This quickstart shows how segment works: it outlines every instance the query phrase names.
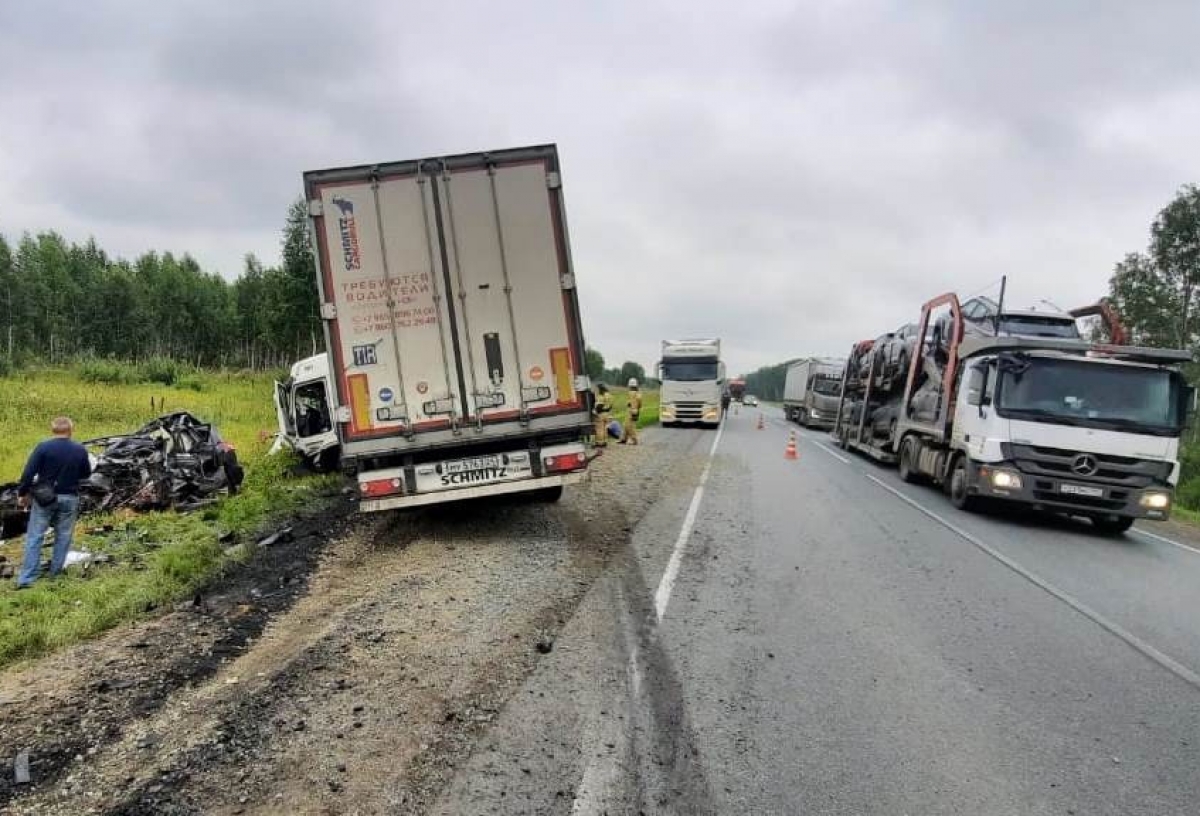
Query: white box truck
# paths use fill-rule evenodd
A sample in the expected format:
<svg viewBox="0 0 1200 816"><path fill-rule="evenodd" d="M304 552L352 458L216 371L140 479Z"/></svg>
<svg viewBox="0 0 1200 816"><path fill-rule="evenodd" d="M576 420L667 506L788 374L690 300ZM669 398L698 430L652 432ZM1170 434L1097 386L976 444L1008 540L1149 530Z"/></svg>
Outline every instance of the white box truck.
<svg viewBox="0 0 1200 816"><path fill-rule="evenodd" d="M725 368L720 359L720 339L694 339L662 342L662 357L657 368L660 381L660 423L665 426L680 424L697 424L717 428L722 418L722 394L725 387Z"/></svg>
<svg viewBox="0 0 1200 816"><path fill-rule="evenodd" d="M564 485L581 480L588 464L583 438L591 429L589 383L583 372L584 343L570 252L557 148L550 145L308 172L304 176L335 404L331 412L340 443L341 468L357 480L364 512L407 507L496 494L537 491L546 499L558 498Z"/></svg>
<svg viewBox="0 0 1200 816"><path fill-rule="evenodd" d="M785 414L788 419L806 427L830 428L834 426L840 401L841 383L845 364L845 360L830 358L810 358L793 362L786 370L783 400Z"/></svg>

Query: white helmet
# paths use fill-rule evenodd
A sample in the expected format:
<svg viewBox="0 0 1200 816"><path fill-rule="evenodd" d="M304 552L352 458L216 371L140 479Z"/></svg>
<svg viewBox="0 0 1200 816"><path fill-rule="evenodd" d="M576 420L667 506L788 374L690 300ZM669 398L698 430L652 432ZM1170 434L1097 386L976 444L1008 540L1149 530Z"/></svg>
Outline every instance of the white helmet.
<svg viewBox="0 0 1200 816"><path fill-rule="evenodd" d="M628 388L638 388L638 382L636 378L630 378L628 382Z"/></svg>

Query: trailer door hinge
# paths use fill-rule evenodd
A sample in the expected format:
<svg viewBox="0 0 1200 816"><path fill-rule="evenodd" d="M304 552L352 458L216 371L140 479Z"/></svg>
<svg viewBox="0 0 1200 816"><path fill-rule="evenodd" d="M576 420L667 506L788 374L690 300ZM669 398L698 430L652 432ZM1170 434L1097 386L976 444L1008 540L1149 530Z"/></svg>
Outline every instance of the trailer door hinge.
<svg viewBox="0 0 1200 816"><path fill-rule="evenodd" d="M315 199L308 201L308 214L312 217L319 217L323 216L323 205L321 199Z"/></svg>
<svg viewBox="0 0 1200 816"><path fill-rule="evenodd" d="M333 320L337 318L337 312L336 305L333 303L326 302L321 304L320 311L321 318L325 320Z"/></svg>
<svg viewBox="0 0 1200 816"><path fill-rule="evenodd" d="M575 288L575 281L573 273L565 273L560 278L562 290L570 290Z"/></svg>
<svg viewBox="0 0 1200 816"><path fill-rule="evenodd" d="M561 177L559 173L553 171L547 173L546 177L547 187L550 189L559 189L561 186Z"/></svg>

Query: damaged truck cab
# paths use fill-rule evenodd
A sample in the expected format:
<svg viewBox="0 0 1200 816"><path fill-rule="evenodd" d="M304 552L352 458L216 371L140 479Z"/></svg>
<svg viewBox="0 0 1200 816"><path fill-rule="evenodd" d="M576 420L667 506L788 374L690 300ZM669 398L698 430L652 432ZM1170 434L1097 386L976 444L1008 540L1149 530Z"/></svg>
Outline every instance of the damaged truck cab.
<svg viewBox="0 0 1200 816"><path fill-rule="evenodd" d="M333 385L330 373L328 355L323 353L298 361L292 367L288 379L282 383L275 382L275 403L279 425L277 447L285 446L294 450L316 470L325 471L337 469L340 444L334 423Z"/></svg>

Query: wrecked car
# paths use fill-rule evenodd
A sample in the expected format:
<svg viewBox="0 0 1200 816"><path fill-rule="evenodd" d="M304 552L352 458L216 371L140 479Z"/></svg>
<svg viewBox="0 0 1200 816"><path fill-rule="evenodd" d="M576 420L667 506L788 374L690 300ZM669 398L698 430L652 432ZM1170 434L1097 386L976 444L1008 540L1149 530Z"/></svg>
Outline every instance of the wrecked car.
<svg viewBox="0 0 1200 816"><path fill-rule="evenodd" d="M223 440L212 424L204 422L188 412L179 411L158 417L132 433L91 439L83 442L92 457L92 475L79 484L81 513L127 509L142 511L172 508L186 510L205 504L222 490L235 495L245 477L233 446ZM11 538L24 532L27 516L17 505L17 484L0 485L0 538Z"/></svg>

